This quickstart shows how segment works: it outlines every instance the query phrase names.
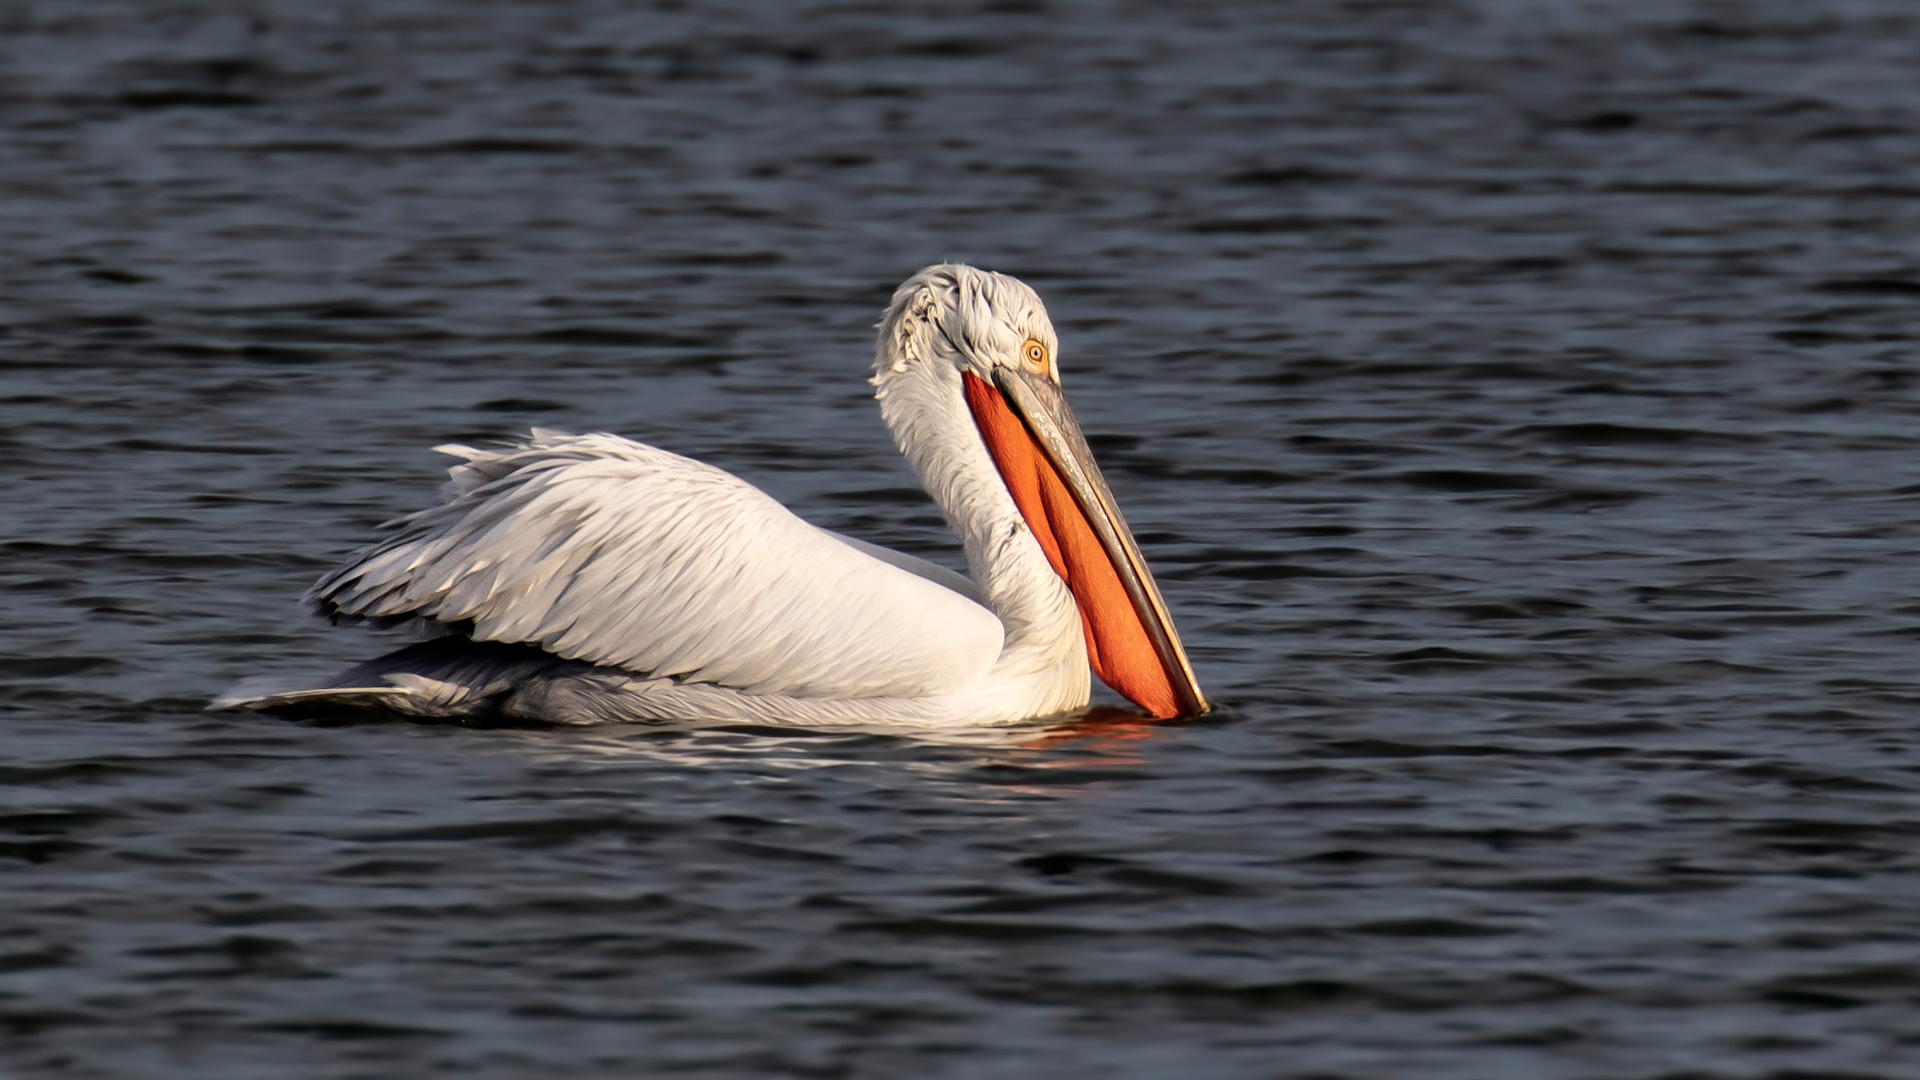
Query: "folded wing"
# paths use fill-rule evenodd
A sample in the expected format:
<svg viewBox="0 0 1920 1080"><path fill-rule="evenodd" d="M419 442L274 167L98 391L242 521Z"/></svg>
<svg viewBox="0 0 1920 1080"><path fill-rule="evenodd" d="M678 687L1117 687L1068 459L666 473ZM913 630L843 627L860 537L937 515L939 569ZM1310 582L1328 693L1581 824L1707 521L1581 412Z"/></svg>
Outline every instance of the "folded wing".
<svg viewBox="0 0 1920 1080"><path fill-rule="evenodd" d="M602 434L579 436L536 430L530 442L495 452L454 445L438 449L466 460L451 470L442 504L402 520L395 535L354 554L309 590L308 600L323 613L374 618L416 617L471 626L475 639L532 644L560 656L664 678L723 685L749 693L836 697L923 697L958 689L984 674L1001 651L1004 629L998 618L966 594L964 578L899 553L869 554L870 547L815 528L730 473L637 442Z"/></svg>

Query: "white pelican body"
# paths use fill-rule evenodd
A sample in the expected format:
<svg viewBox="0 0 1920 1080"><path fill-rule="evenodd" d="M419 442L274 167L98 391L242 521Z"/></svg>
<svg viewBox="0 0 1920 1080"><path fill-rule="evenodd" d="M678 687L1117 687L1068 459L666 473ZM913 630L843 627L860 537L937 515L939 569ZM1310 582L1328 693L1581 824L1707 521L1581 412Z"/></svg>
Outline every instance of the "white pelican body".
<svg viewBox="0 0 1920 1080"><path fill-rule="evenodd" d="M893 722L950 725L1001 724L1065 712L1088 703L1091 667L1134 702L1158 716L1194 715L1207 709L1165 607L1058 389L1054 331L1037 296L1018 280L958 265L928 267L899 288L881 324L873 379L885 424L964 544L971 579L925 561L814 527L732 474L629 439L536 430L529 442L497 451L441 447L459 458L439 505L403 520L397 533L352 555L308 591L309 602L332 617L431 621L452 631L304 688L266 692L252 679L215 704L262 709L341 704L444 717L502 716L562 722L681 720L811 724Z"/></svg>

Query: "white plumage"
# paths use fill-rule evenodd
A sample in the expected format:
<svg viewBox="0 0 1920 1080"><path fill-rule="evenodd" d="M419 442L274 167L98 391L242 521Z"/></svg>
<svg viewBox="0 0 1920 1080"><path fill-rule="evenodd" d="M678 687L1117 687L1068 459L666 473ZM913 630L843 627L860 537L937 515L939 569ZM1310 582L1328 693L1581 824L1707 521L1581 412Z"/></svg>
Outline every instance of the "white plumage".
<svg viewBox="0 0 1920 1080"><path fill-rule="evenodd" d="M883 722L982 724L1053 714L1086 704L1090 681L1081 610L1007 489L960 388L964 372L1002 377L1024 342L1052 352L1055 337L1037 296L1016 280L959 266L936 266L903 284L881 325L874 379L884 419L965 545L973 578L807 524L753 486L721 470L623 437L536 430L528 442L498 450L440 447L460 459L438 505L399 521L394 534L350 556L307 593L314 608L335 617L426 621L453 633L360 665L319 685L265 692L252 680L215 704L268 709L309 705L371 705L425 716L502 715L559 721L689 719L794 723Z"/></svg>
<svg viewBox="0 0 1920 1080"><path fill-rule="evenodd" d="M894 552L883 562L845 538L808 524L757 489L725 471L627 439L536 430L531 442L502 451L441 446L467 463L453 469L444 504L407 518L399 533L364 551L317 583L308 595L324 611L367 617L415 616L450 624L471 621L476 639L533 644L556 656L666 679L726 686L751 695L918 698L952 692L985 675L1005 643L1001 621L966 593L964 577Z"/></svg>

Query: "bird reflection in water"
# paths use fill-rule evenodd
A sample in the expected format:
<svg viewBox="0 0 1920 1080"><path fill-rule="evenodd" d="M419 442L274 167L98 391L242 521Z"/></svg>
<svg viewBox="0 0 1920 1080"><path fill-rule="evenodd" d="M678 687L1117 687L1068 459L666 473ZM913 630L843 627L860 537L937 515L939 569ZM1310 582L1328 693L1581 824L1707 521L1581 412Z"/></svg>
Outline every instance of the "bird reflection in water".
<svg viewBox="0 0 1920 1080"><path fill-rule="evenodd" d="M1171 727L1185 726L1177 722L1161 720L1130 709L1112 706L1095 706L1068 722L1049 728L1020 744L1021 748L1037 750L1079 745L1082 750L1118 752L1149 739ZM1058 765L1127 764L1137 763L1137 756L1129 754L1125 760L1083 759L1053 763L1035 763L1042 767L1054 767Z"/></svg>
<svg viewBox="0 0 1920 1080"><path fill-rule="evenodd" d="M685 723L581 727L573 725L526 725L525 737L556 761L632 758L670 758L683 765L753 764L778 770L815 768L891 761L916 771L952 772L955 767L1002 766L1025 770L1097 769L1137 766L1143 762L1137 751L1157 736L1187 725L1179 721L1162 721L1125 707L1095 706L1053 723L979 728L929 729L915 725L843 725L828 729L779 728L762 725ZM986 751L984 758L966 750Z"/></svg>

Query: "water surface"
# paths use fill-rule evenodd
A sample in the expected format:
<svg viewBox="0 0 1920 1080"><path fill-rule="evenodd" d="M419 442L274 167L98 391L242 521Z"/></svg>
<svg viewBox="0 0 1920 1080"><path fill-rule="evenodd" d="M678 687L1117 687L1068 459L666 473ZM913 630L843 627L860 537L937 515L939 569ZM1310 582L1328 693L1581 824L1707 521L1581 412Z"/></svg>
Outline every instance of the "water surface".
<svg viewBox="0 0 1920 1080"><path fill-rule="evenodd" d="M1920 983L1915 639L1920 637L1920 382L1914 366L1920 18L1897 0L1620 6L1533 2L798 4L433 3L184 5L65 0L0 13L0 431L9 477L0 529L0 1059L15 1076L104 1077L1268 1077L1558 1080L1912 1075ZM951 563L958 550L890 447L864 383L873 319L899 279L948 257L1021 275L1049 301L1070 393L1222 713L1172 728L1101 713L1076 726L946 738L732 729L473 730L412 724L308 725L202 709L240 675L350 663L395 640L305 619L298 592L379 524L432 498L441 441L506 439L532 425L621 432L734 469L822 525Z"/></svg>

